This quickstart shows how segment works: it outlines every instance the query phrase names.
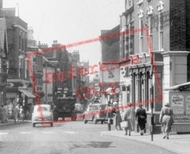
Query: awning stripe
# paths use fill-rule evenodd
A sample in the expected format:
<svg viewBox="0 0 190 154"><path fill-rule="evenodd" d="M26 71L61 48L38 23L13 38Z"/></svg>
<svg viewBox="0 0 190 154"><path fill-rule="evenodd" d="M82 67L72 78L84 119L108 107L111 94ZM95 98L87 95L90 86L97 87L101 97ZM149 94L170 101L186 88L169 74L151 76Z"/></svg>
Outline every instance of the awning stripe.
<svg viewBox="0 0 190 154"><path fill-rule="evenodd" d="M181 87L190 86L190 82L185 82L187 83L184 83L173 86L166 88L163 89L165 90L176 90L180 88Z"/></svg>
<svg viewBox="0 0 190 154"><path fill-rule="evenodd" d="M25 95L30 98L35 98L35 96L33 94L26 90L20 89L18 90L23 93Z"/></svg>

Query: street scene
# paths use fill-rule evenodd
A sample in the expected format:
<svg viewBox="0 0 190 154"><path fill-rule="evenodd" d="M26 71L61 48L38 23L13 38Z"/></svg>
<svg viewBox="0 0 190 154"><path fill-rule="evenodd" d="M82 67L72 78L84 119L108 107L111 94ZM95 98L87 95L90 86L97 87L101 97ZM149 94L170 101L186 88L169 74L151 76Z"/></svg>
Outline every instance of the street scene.
<svg viewBox="0 0 190 154"><path fill-rule="evenodd" d="M189 145L190 141L190 2L186 0L104 0L100 1L80 0L59 0L55 2L51 0L0 0L0 154L31 154L94 153L131 153L186 154L190 153Z"/></svg>

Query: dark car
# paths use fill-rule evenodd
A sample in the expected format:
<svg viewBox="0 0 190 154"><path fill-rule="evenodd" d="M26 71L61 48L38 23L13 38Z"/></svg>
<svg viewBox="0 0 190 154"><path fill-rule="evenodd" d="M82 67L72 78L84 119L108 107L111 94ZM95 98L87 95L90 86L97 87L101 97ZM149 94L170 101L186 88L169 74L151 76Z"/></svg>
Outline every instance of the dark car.
<svg viewBox="0 0 190 154"><path fill-rule="evenodd" d="M107 104L95 103L97 104L92 104L88 105L87 109L84 113L84 124L85 124L89 121L95 122L93 123L96 124L100 121L102 125L108 118L107 117L108 110L107 112L108 106Z"/></svg>

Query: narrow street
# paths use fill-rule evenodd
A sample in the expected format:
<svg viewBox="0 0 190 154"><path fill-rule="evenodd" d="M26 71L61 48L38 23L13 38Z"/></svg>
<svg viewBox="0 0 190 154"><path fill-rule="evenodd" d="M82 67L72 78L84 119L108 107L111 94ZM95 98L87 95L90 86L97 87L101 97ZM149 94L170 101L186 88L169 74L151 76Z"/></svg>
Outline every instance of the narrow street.
<svg viewBox="0 0 190 154"><path fill-rule="evenodd" d="M107 130L107 124L100 125L102 124L94 124L90 122L86 124L83 123L83 121L77 121L73 122L67 122L59 124L55 124L54 127L48 127L50 126L44 127L38 124L34 129L31 123L27 123L14 125L4 126L0 126L0 148L1 154L88 154L106 153L115 154L135 154L139 153L144 154L172 154L172 152L166 150L152 145L148 145L144 143L139 142L120 138L101 135L99 132Z"/></svg>

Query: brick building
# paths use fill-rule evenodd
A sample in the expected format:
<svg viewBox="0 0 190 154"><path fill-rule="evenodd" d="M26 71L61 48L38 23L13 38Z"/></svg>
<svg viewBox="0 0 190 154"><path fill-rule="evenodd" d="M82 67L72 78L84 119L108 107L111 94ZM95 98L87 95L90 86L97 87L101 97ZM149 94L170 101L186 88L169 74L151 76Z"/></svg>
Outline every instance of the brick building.
<svg viewBox="0 0 190 154"><path fill-rule="evenodd" d="M8 52L8 44L7 37L6 22L5 18L1 17L0 18L0 52L1 50L0 54L0 58L1 56L0 61L0 105L6 104L5 103L3 99L4 92L4 88L5 89L7 85L8 69L8 62L7 58ZM1 7L0 10L1 12Z"/></svg>
<svg viewBox="0 0 190 154"><path fill-rule="evenodd" d="M160 0L156 1L152 0L125 0L126 11L121 16L121 31L131 31L130 35L127 35L120 37L120 56L121 64L127 64L128 67L125 69L124 74L129 74L123 80L128 83L123 86L122 85L123 91L130 93L130 100L135 106L139 103L143 103L146 109L148 114L151 113L151 102L153 101L154 122L158 125L158 119L159 113L163 104L169 101L169 92L164 90L171 86L189 81L189 70L190 63L188 57L189 52L190 26L190 17L189 12L190 2L186 0L179 1L175 0ZM150 120L148 117L148 124L150 124ZM134 28L137 31L133 31ZM124 69L124 67L121 71L121 73Z"/></svg>
<svg viewBox="0 0 190 154"><path fill-rule="evenodd" d="M117 89L119 86L119 68L120 48L119 36L115 36L115 34L119 34L120 30L120 25L117 25L117 26L113 28L110 30L103 30L102 29L100 38L101 46L101 51L102 57L101 62L99 66L100 82L99 86L101 90L101 92L100 90L102 96L101 100L104 100L101 102L110 101L110 103L113 103L113 101L117 101L118 103L120 102L119 99L120 98L118 94L118 92L116 96L115 89Z"/></svg>
<svg viewBox="0 0 190 154"><path fill-rule="evenodd" d="M31 93L32 91L32 85L30 81L28 66L28 63L26 58L27 50L27 31L28 33L27 27L27 23L15 15L15 8L3 8L2 11L3 9L4 16L6 20L7 29L8 47L9 55L8 53L9 69L7 82L8 86L5 88L4 93L4 102L6 102L11 107L16 96L19 95L19 102L17 102L17 103L25 105L26 108L30 98L35 98L35 96Z"/></svg>
<svg viewBox="0 0 190 154"><path fill-rule="evenodd" d="M37 52L39 53L31 57L33 65L33 68L34 74L30 74L30 79L32 83L32 77L35 76L35 80L36 84L33 84L33 88L32 91L35 95L36 96L40 97L42 100L44 96L43 81L43 52L39 48L33 36L33 34L34 32L32 27L30 27L28 28L27 41L27 53L32 52ZM34 89L36 85L37 87L38 92L36 95ZM35 100L35 102L34 105L36 102Z"/></svg>

